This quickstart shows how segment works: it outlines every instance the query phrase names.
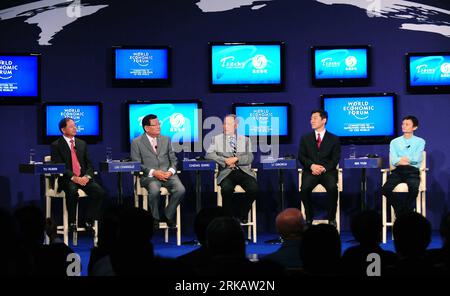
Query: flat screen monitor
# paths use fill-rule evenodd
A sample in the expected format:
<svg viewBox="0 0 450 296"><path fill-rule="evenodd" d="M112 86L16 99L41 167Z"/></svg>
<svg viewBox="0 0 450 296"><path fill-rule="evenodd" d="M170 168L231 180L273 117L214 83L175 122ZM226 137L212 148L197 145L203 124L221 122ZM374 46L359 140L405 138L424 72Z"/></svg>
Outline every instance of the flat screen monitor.
<svg viewBox="0 0 450 296"><path fill-rule="evenodd" d="M311 48L312 60L312 79L313 85L320 86L362 86L369 85L370 81L370 45L363 45L361 46L314 46Z"/></svg>
<svg viewBox="0 0 450 296"><path fill-rule="evenodd" d="M153 114L157 116L161 125L161 134L170 137L174 143L193 143L201 141L202 122L201 113L202 104L200 100L150 100L148 101L141 101L127 102L128 130L128 138L129 144L134 139L144 133L142 125L142 120L146 115Z"/></svg>
<svg viewBox="0 0 450 296"><path fill-rule="evenodd" d="M151 87L166 86L170 85L171 79L171 51L170 47L166 46L113 46L113 78L112 76L113 86L122 87Z"/></svg>
<svg viewBox="0 0 450 296"><path fill-rule="evenodd" d="M14 105L33 104L40 101L41 97L40 80L40 71L41 55L36 53L12 54L0 54L0 104L10 104Z"/></svg>
<svg viewBox="0 0 450 296"><path fill-rule="evenodd" d="M99 143L102 139L102 102L45 102L42 107L43 111L43 137L45 143L50 143L63 135L59 129L59 123L61 119L69 117L73 119L77 127L77 137L91 143Z"/></svg>
<svg viewBox="0 0 450 296"><path fill-rule="evenodd" d="M239 123L237 133L243 135L253 137L267 137L278 136L281 142L289 139L290 135L290 103L236 103L232 105L233 113L239 118Z"/></svg>
<svg viewBox="0 0 450 296"><path fill-rule="evenodd" d="M321 95L323 109L328 112L328 118L326 128L330 132L339 136L343 144L387 144L397 135L396 120L396 95L393 93L382 93L378 94Z"/></svg>
<svg viewBox="0 0 450 296"><path fill-rule="evenodd" d="M407 88L410 93L450 93L450 52L437 52L435 53L408 53L406 56L407 82Z"/></svg>
<svg viewBox="0 0 450 296"><path fill-rule="evenodd" d="M284 89L284 42L235 42L231 43L221 42L211 42L209 45L209 83L211 91L223 92L270 91L280 91Z"/></svg>

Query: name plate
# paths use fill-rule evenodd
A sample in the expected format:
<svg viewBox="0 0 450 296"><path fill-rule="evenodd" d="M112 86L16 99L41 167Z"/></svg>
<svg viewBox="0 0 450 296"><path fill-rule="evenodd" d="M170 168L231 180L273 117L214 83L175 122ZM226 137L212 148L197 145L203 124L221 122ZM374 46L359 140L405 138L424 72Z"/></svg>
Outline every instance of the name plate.
<svg viewBox="0 0 450 296"><path fill-rule="evenodd" d="M101 170L105 172L115 173L118 172L131 172L140 171L141 169L141 163L139 162L124 162L112 161L110 162L101 162L100 165Z"/></svg>
<svg viewBox="0 0 450 296"><path fill-rule="evenodd" d="M381 168L382 164L382 158L372 158L363 157L359 158L353 158L355 159L348 158L344 159L344 168L350 169L355 168Z"/></svg>
<svg viewBox="0 0 450 296"><path fill-rule="evenodd" d="M201 170L209 170L214 171L216 167L216 165L215 161L209 160L183 160L183 170L190 170L194 171Z"/></svg>
<svg viewBox="0 0 450 296"><path fill-rule="evenodd" d="M60 164L40 163L36 163L32 164L20 164L19 167L19 172L21 173L25 173L38 175L45 174L60 174L64 173L65 169L65 164Z"/></svg>
<svg viewBox="0 0 450 296"><path fill-rule="evenodd" d="M296 159L271 159L267 158L265 159L261 159L262 167L267 170L274 169L296 169L297 167L297 163Z"/></svg>

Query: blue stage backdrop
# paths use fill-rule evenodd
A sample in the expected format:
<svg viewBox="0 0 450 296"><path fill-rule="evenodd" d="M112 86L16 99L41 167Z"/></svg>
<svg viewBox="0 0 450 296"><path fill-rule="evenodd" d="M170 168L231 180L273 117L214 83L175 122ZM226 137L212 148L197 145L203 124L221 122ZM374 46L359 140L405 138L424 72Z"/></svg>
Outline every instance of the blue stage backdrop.
<svg viewBox="0 0 450 296"><path fill-rule="evenodd" d="M448 131L450 124L450 94L411 94L407 92L405 54L409 52L441 52L450 50L449 24L450 2L434 0L409 1L409 8L398 4L404 1L327 1L323 0L307 1L284 0L262 1L214 1L210 0L169 2L161 0L151 1L138 0L133 2L100 0L84 2L76 10L65 1L3 1L0 5L0 55L18 52L38 52L42 54L42 100L53 102L99 100L103 102L103 141L90 147L90 155L96 168L105 158L105 147L112 147L114 159L129 156L125 101L142 100L202 99L203 117L222 116L231 112L232 102L289 102L292 106L292 140L280 146L280 155L297 154L300 136L310 131L310 111L321 106L321 94L351 94L393 92L398 94L397 119L395 123L400 131L401 117L412 113L420 119L420 125L416 134L426 140L428 174L427 185L427 215L434 228L438 228L440 219L450 203L450 139ZM285 41L286 81L284 92L231 93L209 92L208 42L265 41ZM36 149L37 158L41 159L50 152L49 146L41 144L41 106L8 106L0 106L0 122L2 143L0 153L0 206L14 208L28 201L43 202L40 177L18 173L18 164L29 159L29 149ZM163 87L112 87L113 58L111 48L115 45L167 45L171 47L172 66L171 85ZM312 85L311 46L369 45L371 49L372 78L369 85L364 87L317 87ZM264 171L259 169L258 181L261 191L257 201L258 231L275 231L274 220L280 206L278 175L276 171ZM360 170L344 170L344 191L341 196L342 228L349 229L350 218L360 211ZM192 223L195 212L195 174L184 172L179 175L189 191L182 205L183 232L192 234ZM286 206L299 207L298 176L296 169L284 173ZM368 169L368 207L380 208L381 172ZM203 206L215 204L217 199L213 189L213 172L202 172ZM357 146L357 156L375 153L383 157L384 166L388 165L388 145ZM117 195L117 176L101 173L98 177L114 202ZM124 174L124 192L127 203L132 201L132 177ZM256 48L258 52L264 52L273 67L277 65L276 57L269 48ZM235 74L226 72L218 81L236 79ZM279 80L279 73L272 74L264 80L271 81ZM349 147L342 147L342 158L349 156ZM255 155L254 166L259 167L259 150ZM242 60L251 55L242 52ZM204 137L212 126L202 131ZM335 119L330 118L330 130ZM318 197L318 208L323 203Z"/></svg>

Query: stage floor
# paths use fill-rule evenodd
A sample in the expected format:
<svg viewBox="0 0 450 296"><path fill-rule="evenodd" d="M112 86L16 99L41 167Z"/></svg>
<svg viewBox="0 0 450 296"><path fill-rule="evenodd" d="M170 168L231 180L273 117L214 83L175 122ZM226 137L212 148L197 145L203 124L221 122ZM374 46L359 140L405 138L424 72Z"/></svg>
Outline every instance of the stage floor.
<svg viewBox="0 0 450 296"><path fill-rule="evenodd" d="M164 243L163 231L154 235L153 239L154 249L157 256L169 258L175 258L198 248L198 246L183 243L192 241L195 237L182 236L182 245L177 247L174 233L169 236L169 243ZM258 233L258 240L257 244L249 242L246 249L247 257L252 260L257 260L265 255L275 251L280 245L276 244L264 243L268 240L276 238L276 234L264 233ZM89 260L90 251L93 246L92 238L79 234L78 245L75 247L70 244L73 250L81 256L82 264L82 275L86 277ZM343 252L348 248L356 244L350 232L341 232L342 252ZM441 247L442 242L438 231L434 231L432 236L432 240L428 248L432 249ZM392 241L390 232L388 232L388 239L387 243L381 245L383 249L396 252Z"/></svg>

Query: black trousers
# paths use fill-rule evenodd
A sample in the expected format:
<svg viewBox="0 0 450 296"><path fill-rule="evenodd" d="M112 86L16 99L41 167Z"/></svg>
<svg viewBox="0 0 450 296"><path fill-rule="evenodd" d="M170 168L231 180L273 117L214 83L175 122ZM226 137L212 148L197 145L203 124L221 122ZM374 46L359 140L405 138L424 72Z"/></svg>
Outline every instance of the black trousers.
<svg viewBox="0 0 450 296"><path fill-rule="evenodd" d="M312 190L320 183L326 189L328 197L328 211L327 220L336 220L336 213L338 196L337 179L337 171L334 170L329 172L328 171L322 174L317 176L305 170L302 175L302 184L300 194L301 201L303 202L305 209L306 220L311 222L314 218L314 210L312 205L311 194Z"/></svg>
<svg viewBox="0 0 450 296"><path fill-rule="evenodd" d="M100 212L103 200L106 195L106 193L102 187L92 179L84 186L79 185L71 181L66 181L59 183L66 196L66 203L68 214L68 223L75 223L76 219L76 210L78 203L79 196L78 193L78 189L81 189L87 194L88 206L86 214L86 222L92 222L100 217Z"/></svg>
<svg viewBox="0 0 450 296"><path fill-rule="evenodd" d="M386 182L382 188L382 194L387 197L388 202L394 209L395 213L397 217L401 214L414 211L415 205L415 201L418 194L419 187L420 181L420 174L419 169L412 166L407 165L405 166L398 166L388 177ZM401 195L393 192L394 188L401 183L406 183L408 187L408 193L406 198L401 198Z"/></svg>
<svg viewBox="0 0 450 296"><path fill-rule="evenodd" d="M222 200L223 198L222 205L223 207L230 215L239 217L240 218L247 218L248 213L251 208L253 202L258 197L259 191L257 183L255 178L247 174L241 170L237 169L232 171L220 184L221 188ZM233 212L233 195L234 189L236 185L240 185L246 192L243 202L243 206L239 208L239 213L235 214Z"/></svg>

